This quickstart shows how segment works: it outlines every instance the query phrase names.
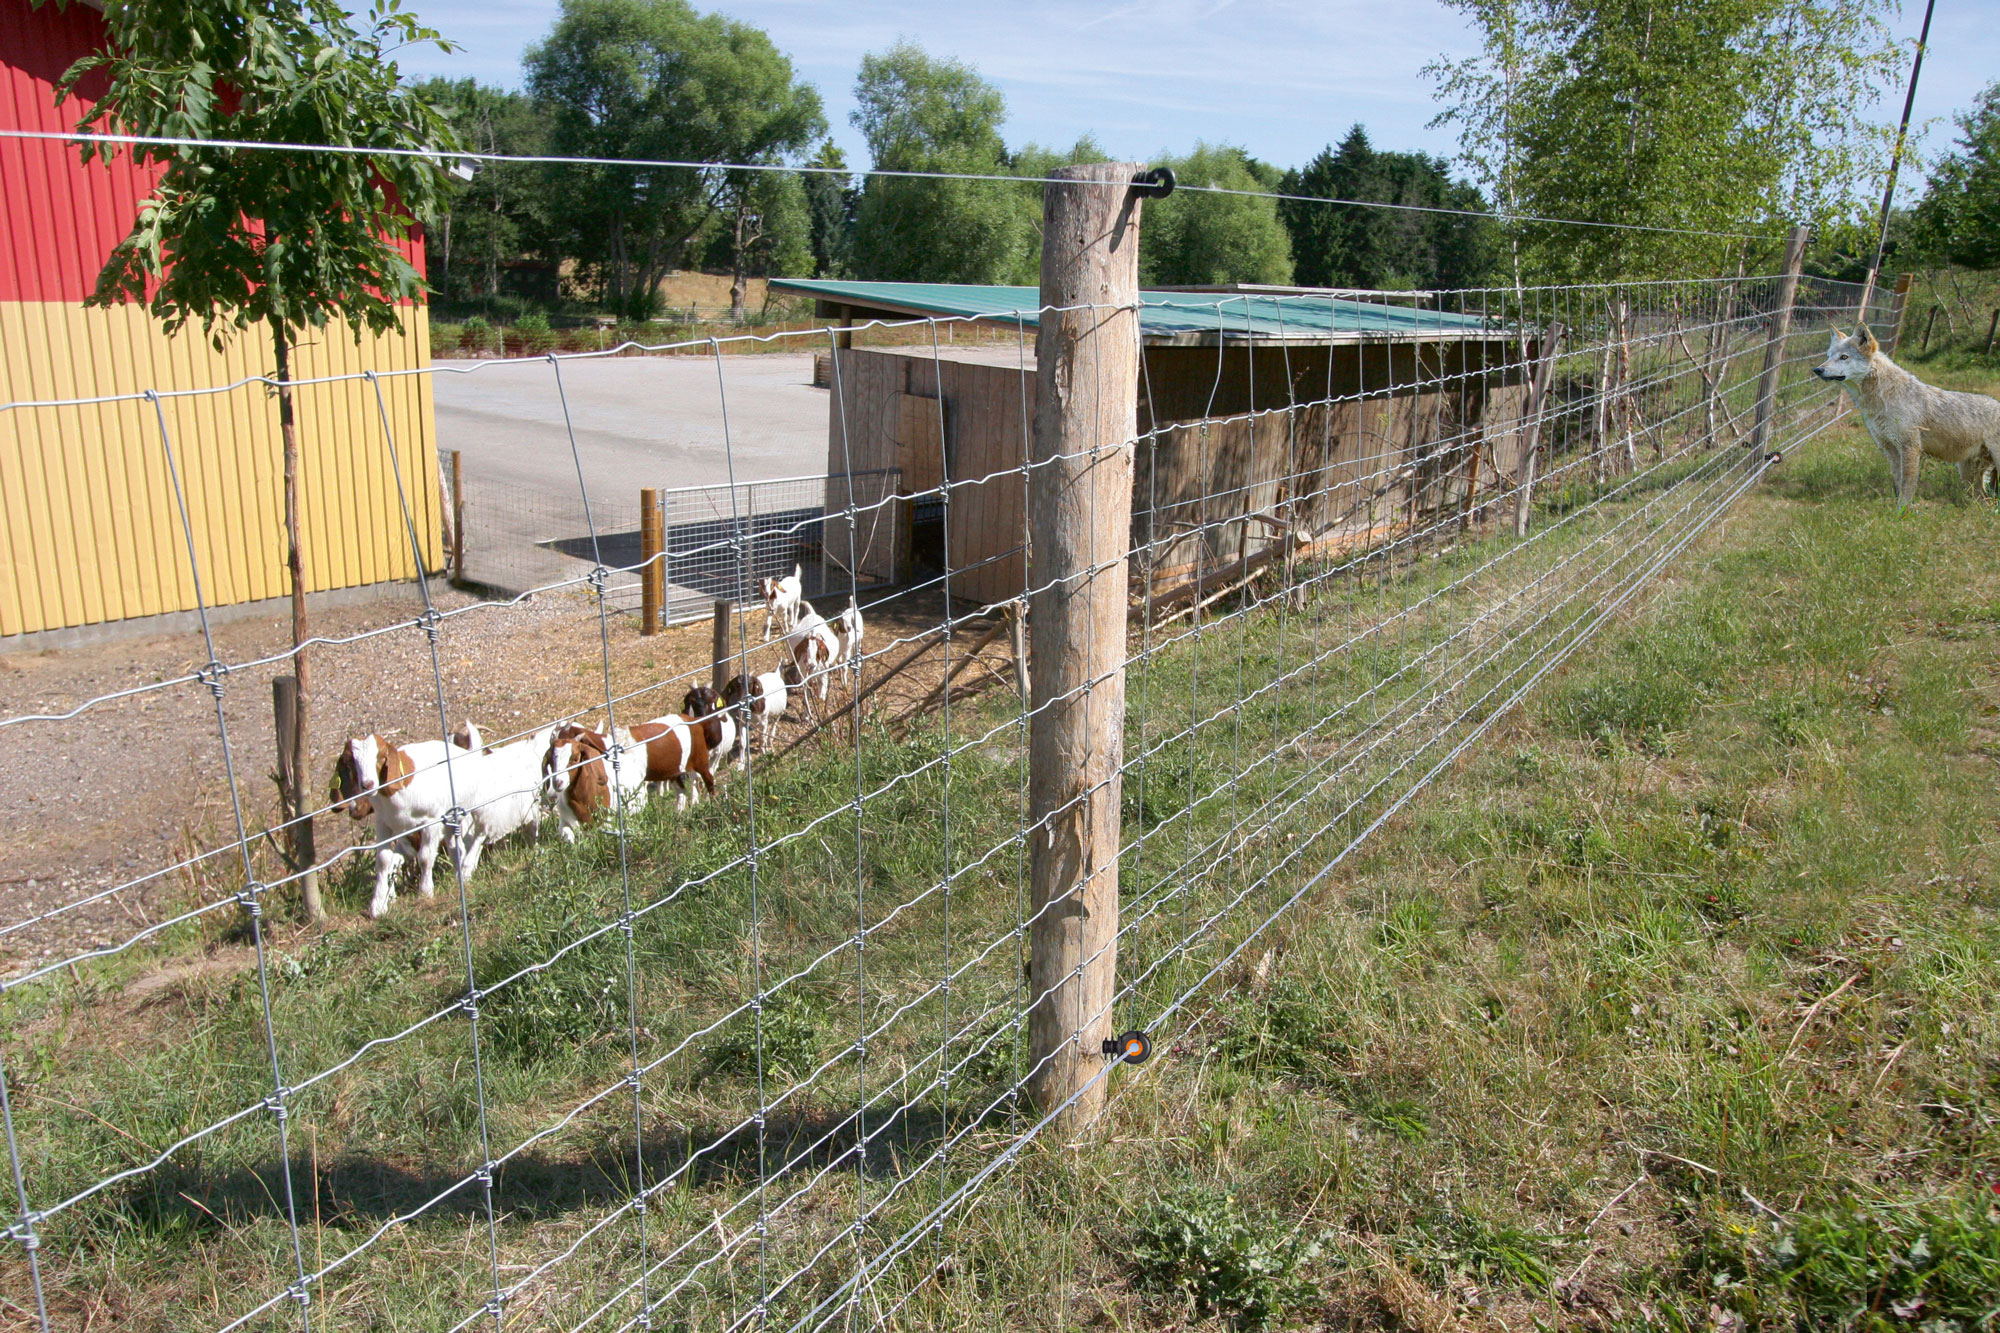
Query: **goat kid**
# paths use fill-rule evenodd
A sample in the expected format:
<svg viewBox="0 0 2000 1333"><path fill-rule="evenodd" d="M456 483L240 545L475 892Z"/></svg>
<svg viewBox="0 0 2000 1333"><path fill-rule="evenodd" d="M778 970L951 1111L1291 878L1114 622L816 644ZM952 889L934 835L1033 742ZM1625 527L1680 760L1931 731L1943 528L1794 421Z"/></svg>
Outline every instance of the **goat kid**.
<svg viewBox="0 0 2000 1333"><path fill-rule="evenodd" d="M374 816L376 880L369 910L371 918L381 918L396 895L395 880L407 853L417 861L419 894L426 899L434 897L434 865L442 841L444 820L452 807L453 783L445 768L448 759L463 763L468 753L443 741L423 741L394 747L377 734L348 740L334 769L332 808L357 821Z"/></svg>
<svg viewBox="0 0 2000 1333"><path fill-rule="evenodd" d="M703 731L711 766L717 765L734 756L736 767L741 770L747 762L747 733L739 727L734 713L714 690L707 686L696 685L687 691L682 702L682 713L692 725Z"/></svg>
<svg viewBox="0 0 2000 1333"><path fill-rule="evenodd" d="M627 729L616 728L610 737L573 724L555 729L540 764L545 796L556 803L560 837L567 843L575 843L578 828L588 827L612 807L615 793L629 811L643 807L648 789L648 764L644 745ZM611 751L614 744L619 752L614 761Z"/></svg>
<svg viewBox="0 0 2000 1333"><path fill-rule="evenodd" d="M864 626L861 613L855 600L851 596L848 607L833 619L831 627L836 637L838 650L835 661L837 665L852 661L859 661L862 653Z"/></svg>
<svg viewBox="0 0 2000 1333"><path fill-rule="evenodd" d="M690 776L700 779L692 792L692 803L699 804L704 786L711 797L715 788L706 733L702 727L677 714L668 714L631 728L632 738L644 745L647 759L645 777L654 794L663 794L664 787L671 782L678 790L676 811L685 811L690 803Z"/></svg>
<svg viewBox="0 0 2000 1333"><path fill-rule="evenodd" d="M797 622L800 607L803 603L802 590L802 565L795 564L793 574L780 578L767 577L761 580L761 590L767 609L767 618L763 640L770 641L774 620L782 632L789 634Z"/></svg>
<svg viewBox="0 0 2000 1333"><path fill-rule="evenodd" d="M754 676L740 674L728 682L723 697L725 707L737 711L748 710L743 723L743 751L747 752L749 719L754 717L759 724L759 744L768 751L772 726L787 713L788 685L797 680L797 669L793 663L786 661L780 671L760 673Z"/></svg>
<svg viewBox="0 0 2000 1333"><path fill-rule="evenodd" d="M814 611L809 603L801 601L798 618L793 629L786 637L787 647L802 683L808 683L817 675L819 682L819 699L824 703L830 683L828 673L839 659L840 640L831 625Z"/></svg>
<svg viewBox="0 0 2000 1333"><path fill-rule="evenodd" d="M540 766L557 728L547 727L512 743L496 747L485 745L480 730L468 720L452 734L454 743L471 754L454 764L458 796L468 819L452 852L466 877L472 876L486 847L526 828L538 831L545 798Z"/></svg>

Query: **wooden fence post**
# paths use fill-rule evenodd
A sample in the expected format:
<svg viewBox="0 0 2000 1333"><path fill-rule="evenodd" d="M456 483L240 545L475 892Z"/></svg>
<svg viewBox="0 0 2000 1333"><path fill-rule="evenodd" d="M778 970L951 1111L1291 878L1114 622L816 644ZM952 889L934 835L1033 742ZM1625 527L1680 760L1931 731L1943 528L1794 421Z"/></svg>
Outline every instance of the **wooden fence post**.
<svg viewBox="0 0 2000 1333"><path fill-rule="evenodd" d="M1989 325L1989 331L1983 349L1983 355L1991 356L1996 335L1996 333L2000 333L2000 307L1996 307Z"/></svg>
<svg viewBox="0 0 2000 1333"><path fill-rule="evenodd" d="M1789 332L1808 228L1802 225L1792 227L1787 241L1778 307L1774 314L1766 345L1749 447L1762 450L1768 439L1781 367L1783 346Z"/></svg>
<svg viewBox="0 0 2000 1333"><path fill-rule="evenodd" d="M640 488L640 535L642 635L649 636L657 634L661 626L665 587L663 524L659 490L655 488Z"/></svg>
<svg viewBox="0 0 2000 1333"><path fill-rule="evenodd" d="M1931 308L1926 319L1919 349L1920 354L1926 353L1928 349L1937 316L1942 307L1934 304Z"/></svg>
<svg viewBox="0 0 2000 1333"><path fill-rule="evenodd" d="M1029 621L1033 644L1029 795L1031 870L1029 1096L1065 1137L1091 1121L1105 1103L1104 1047L1112 1032L1119 912L1119 864L1129 546L1139 356L1138 273L1140 202L1133 163L1104 163L1057 168L1045 188L1040 303L1046 310L1037 333L1038 376L1030 487Z"/></svg>
<svg viewBox="0 0 2000 1333"><path fill-rule="evenodd" d="M308 777L297 773L297 729L298 681L295 674L273 677L272 692L276 733L277 776L281 792L303 791L308 787ZM317 873L308 873L301 876L302 903L309 921L316 923L323 919L324 911ZM301 855L312 856L310 840L296 838L294 829L286 838L285 845L295 863ZM306 868L294 863L292 868L295 873ZM305 850L299 849L303 840Z"/></svg>
<svg viewBox="0 0 2000 1333"><path fill-rule="evenodd" d="M1890 318L1890 332L1884 343L1887 354L1894 355L1899 345L1910 292L1914 286L1915 273L1905 272L1899 274L1893 288Z"/></svg>
<svg viewBox="0 0 2000 1333"><path fill-rule="evenodd" d="M1543 407L1551 384L1558 345L1564 330L1559 322L1551 321L1543 333L1524 411L1525 430L1517 471L1519 475L1514 518L1514 532L1517 537L1526 537L1529 527Z"/></svg>
<svg viewBox="0 0 2000 1333"><path fill-rule="evenodd" d="M731 623L734 612L733 603L725 599L716 599L713 604L712 653L712 670L711 687L720 694L733 671L734 657L731 645Z"/></svg>
<svg viewBox="0 0 2000 1333"><path fill-rule="evenodd" d="M465 536L464 516L465 512L461 450L450 450L450 549L452 580L456 585L465 582L464 556Z"/></svg>

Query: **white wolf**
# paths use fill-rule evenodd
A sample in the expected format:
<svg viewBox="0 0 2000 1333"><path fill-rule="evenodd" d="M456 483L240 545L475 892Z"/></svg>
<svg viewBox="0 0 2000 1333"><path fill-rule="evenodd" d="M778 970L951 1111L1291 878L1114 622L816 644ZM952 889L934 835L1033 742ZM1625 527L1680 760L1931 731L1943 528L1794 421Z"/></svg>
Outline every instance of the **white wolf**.
<svg viewBox="0 0 2000 1333"><path fill-rule="evenodd" d="M1811 372L1820 379L1841 384L1853 398L1869 433L1888 459L1900 509L1908 505L1915 496L1920 460L1925 454L1956 465L1976 496L1988 467L2000 467L2000 401L1984 395L1944 390L1926 384L1883 354L1872 332L1864 325L1850 338L1833 333L1826 361Z"/></svg>

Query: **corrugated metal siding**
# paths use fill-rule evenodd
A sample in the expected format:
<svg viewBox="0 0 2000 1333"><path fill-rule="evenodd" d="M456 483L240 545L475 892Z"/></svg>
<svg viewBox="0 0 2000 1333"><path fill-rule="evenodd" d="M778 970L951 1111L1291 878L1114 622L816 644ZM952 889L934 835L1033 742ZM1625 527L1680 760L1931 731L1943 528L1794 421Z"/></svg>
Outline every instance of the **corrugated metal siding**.
<svg viewBox="0 0 2000 1333"><path fill-rule="evenodd" d="M51 141L0 140L0 403L212 387L273 371L267 334L238 332L219 353L195 331L170 339L141 308L83 309L105 257L127 231L158 173L125 157L83 166L75 147ZM153 408L144 402L0 412L0 636L189 609L195 606L194 581ZM165 400L167 422L180 463L204 594L212 605L280 596L289 591L282 524L282 459L274 401L267 386L252 385L213 395ZM415 577L381 420L371 387L360 381L297 390L303 468L306 581L314 591ZM80 5L31 7L27 0L0 0L0 127L70 129L84 110L78 101L56 106L53 83L103 39L100 15ZM434 429L427 375L382 382L427 567L442 561ZM294 358L296 378L428 367L428 313L413 307L405 316L406 335L355 339L344 329L324 330ZM422 268L422 240L415 236L401 247Z"/></svg>
<svg viewBox="0 0 2000 1333"><path fill-rule="evenodd" d="M194 608L193 580L154 409L144 402L0 411L0 636ZM275 399L267 385L253 384L214 394L162 399L189 509L204 593L212 605L285 595L281 452ZM54 303L0 302L0 402L129 393L147 386L214 385L273 371L268 344L254 333L237 335L220 354L194 334L170 338L139 308L90 309ZM308 589L315 591L415 577L388 447L371 386L359 380L297 388ZM421 375L383 379L382 387L427 567L442 564L435 442L429 379ZM329 329L295 358L299 378L427 365L427 311L413 307L406 316L406 336L368 337L358 348L345 330Z"/></svg>

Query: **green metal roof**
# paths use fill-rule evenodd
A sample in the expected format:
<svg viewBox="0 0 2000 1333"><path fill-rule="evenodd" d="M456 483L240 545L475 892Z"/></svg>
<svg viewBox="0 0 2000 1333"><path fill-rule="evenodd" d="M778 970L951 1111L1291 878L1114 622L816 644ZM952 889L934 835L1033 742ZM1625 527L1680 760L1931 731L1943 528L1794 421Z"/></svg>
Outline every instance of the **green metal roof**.
<svg viewBox="0 0 2000 1333"><path fill-rule="evenodd" d="M1316 293L1154 291L1141 292L1141 338L1150 345L1213 345L1219 340L1230 343L1330 342L1363 340L1427 341L1506 337L1505 329L1480 317ZM1039 290L1034 287L796 279L771 279L771 291L815 297L823 315L838 314L843 306L854 314L886 317L933 316L963 317L1032 328L1038 326Z"/></svg>

